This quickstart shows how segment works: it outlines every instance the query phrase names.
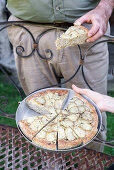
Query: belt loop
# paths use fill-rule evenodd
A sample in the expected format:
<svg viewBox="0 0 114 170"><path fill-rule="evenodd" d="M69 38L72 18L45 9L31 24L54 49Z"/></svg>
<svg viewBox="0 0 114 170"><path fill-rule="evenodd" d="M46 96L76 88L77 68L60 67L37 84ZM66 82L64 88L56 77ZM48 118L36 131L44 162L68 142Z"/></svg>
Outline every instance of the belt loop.
<svg viewBox="0 0 114 170"><path fill-rule="evenodd" d="M38 48L38 44L36 43L33 44L33 49L37 49Z"/></svg>
<svg viewBox="0 0 114 170"><path fill-rule="evenodd" d="M84 65L84 59L80 59L80 65Z"/></svg>

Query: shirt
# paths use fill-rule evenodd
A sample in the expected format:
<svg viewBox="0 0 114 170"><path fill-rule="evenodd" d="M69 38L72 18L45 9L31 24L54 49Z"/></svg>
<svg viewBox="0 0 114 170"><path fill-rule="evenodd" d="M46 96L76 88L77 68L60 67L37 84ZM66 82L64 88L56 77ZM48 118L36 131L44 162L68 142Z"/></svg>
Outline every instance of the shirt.
<svg viewBox="0 0 114 170"><path fill-rule="evenodd" d="M7 7L11 14L25 21L29 21L41 23L45 23L62 22L67 22L72 23L77 19L85 14L89 11L93 9L98 5L99 1L100 0L8 0L7 3Z"/></svg>

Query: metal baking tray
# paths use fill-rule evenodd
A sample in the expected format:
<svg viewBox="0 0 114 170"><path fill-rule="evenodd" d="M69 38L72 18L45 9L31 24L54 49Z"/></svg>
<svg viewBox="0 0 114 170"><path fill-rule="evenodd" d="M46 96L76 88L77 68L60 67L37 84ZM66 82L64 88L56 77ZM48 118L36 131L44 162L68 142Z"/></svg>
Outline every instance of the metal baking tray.
<svg viewBox="0 0 114 170"><path fill-rule="evenodd" d="M40 90L33 93L26 97L19 105L16 112L16 123L19 130L26 140L36 147L37 147L44 150L52 152L69 152L77 149L81 149L81 148L86 146L88 144L93 141L96 136L97 136L101 129L102 123L102 119L100 110L98 108L94 102L90 99L84 95L80 95L83 97L90 103L94 106L98 115L98 128L97 128L98 130L96 134L90 141L85 144L82 144L78 146L66 149L59 149L53 150L44 148L36 144L32 141L26 137L26 136L22 131L19 126L19 121L22 120L27 119L25 118L35 116L42 115L38 113L29 108L26 103L26 99L31 96L35 94L36 93L38 93L44 91L53 89L54 90L67 90L69 92L67 100L64 104L63 108L64 110L67 106L71 98L74 96L75 92L73 90L65 88L45 88L47 89Z"/></svg>

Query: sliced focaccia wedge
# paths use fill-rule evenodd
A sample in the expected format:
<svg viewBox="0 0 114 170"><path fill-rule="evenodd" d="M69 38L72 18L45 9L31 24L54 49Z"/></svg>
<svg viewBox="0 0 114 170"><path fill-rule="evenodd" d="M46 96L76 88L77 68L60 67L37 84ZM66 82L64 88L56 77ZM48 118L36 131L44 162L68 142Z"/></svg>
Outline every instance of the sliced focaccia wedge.
<svg viewBox="0 0 114 170"><path fill-rule="evenodd" d="M56 118L51 122L38 133L37 134L33 139L33 142L40 147L48 149L55 150L57 149L57 118Z"/></svg>
<svg viewBox="0 0 114 170"><path fill-rule="evenodd" d="M78 138L78 137L73 130L73 122L67 118L68 117L61 114L58 116L58 120L59 119L57 126L58 124L58 140L57 138L58 142L58 150L65 149L67 149L78 146L79 145L82 143L82 139L80 138Z"/></svg>
<svg viewBox="0 0 114 170"><path fill-rule="evenodd" d="M83 26L76 25L78 26L73 26L69 27L67 31L64 33L58 38L57 39L55 43L57 50L59 50L63 48L70 47L68 46L73 46L79 44L84 44L86 41L88 37L88 29Z"/></svg>
<svg viewBox="0 0 114 170"><path fill-rule="evenodd" d="M66 101L68 96L69 91L67 90L59 90L55 89L57 90L49 89L51 90L47 90L42 92L35 93L35 94L31 96L26 99L26 102L30 109L31 109L41 114L48 114L50 113L49 108L62 109L62 107Z"/></svg>
<svg viewBox="0 0 114 170"><path fill-rule="evenodd" d="M67 149L73 147L75 147L81 144L85 144L91 140L95 135L96 134L98 129L97 130L98 124L98 118L97 113L91 111L91 112L86 111L84 112L73 112L75 113L70 112L67 110L62 110L60 114L59 114L57 118L58 118L58 149Z"/></svg>
<svg viewBox="0 0 114 170"><path fill-rule="evenodd" d="M66 108L67 111L71 113L75 113L79 114L90 112L93 117L94 115L94 122L96 118L96 121L98 121L97 113L94 106L85 99L85 98L78 94L75 94L70 100Z"/></svg>
<svg viewBox="0 0 114 170"><path fill-rule="evenodd" d="M57 113L54 109L53 107L52 112L52 113L44 115L39 116L27 117L26 119L22 120L19 121L19 126L21 130L25 135L25 136L31 140L32 140L33 137L44 127L52 120L55 118L56 118L57 114Z"/></svg>

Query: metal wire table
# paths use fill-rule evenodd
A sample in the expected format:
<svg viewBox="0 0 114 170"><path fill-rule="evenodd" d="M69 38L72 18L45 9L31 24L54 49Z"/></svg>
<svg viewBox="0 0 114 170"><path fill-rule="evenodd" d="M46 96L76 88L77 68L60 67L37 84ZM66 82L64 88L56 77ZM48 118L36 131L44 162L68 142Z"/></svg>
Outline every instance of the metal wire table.
<svg viewBox="0 0 114 170"><path fill-rule="evenodd" d="M73 169L82 170L102 170L106 169L111 165L114 160L114 157L111 156L106 154L87 149L84 148L79 150L75 150L74 152L62 153L56 153L44 151L37 148L33 146L24 139L18 130L19 129L10 126L0 125L0 170L5 169L5 170L16 169L20 169L27 170L31 169L38 170L42 169L43 170L63 170L61 169L68 170L75 170Z"/></svg>

